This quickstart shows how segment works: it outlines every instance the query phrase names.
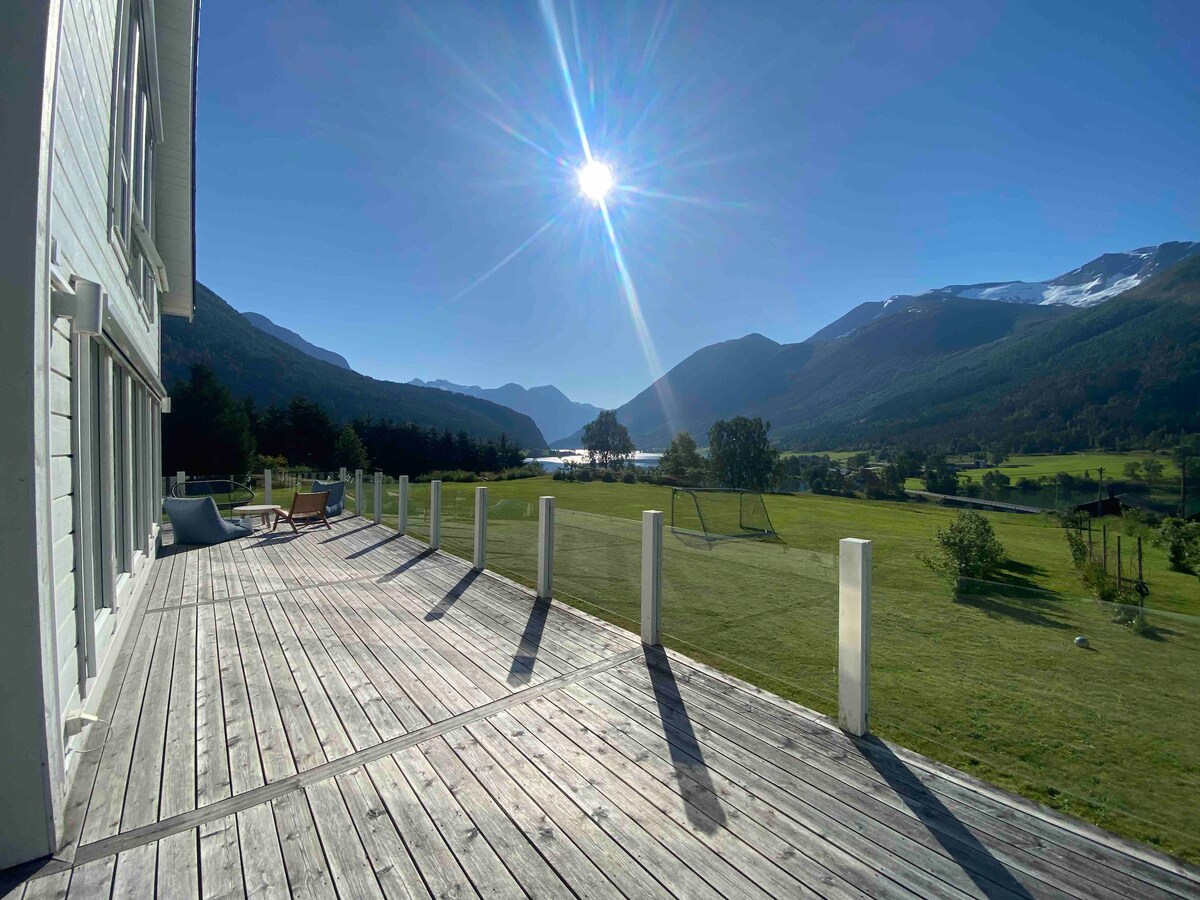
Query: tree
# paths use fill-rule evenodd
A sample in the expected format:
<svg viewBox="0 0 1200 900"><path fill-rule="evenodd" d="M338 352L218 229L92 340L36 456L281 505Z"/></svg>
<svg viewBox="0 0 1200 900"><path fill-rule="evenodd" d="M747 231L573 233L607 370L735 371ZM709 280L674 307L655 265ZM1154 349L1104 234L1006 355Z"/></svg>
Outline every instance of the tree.
<svg viewBox="0 0 1200 900"><path fill-rule="evenodd" d="M1164 473L1164 466L1162 462L1156 459L1151 458L1144 461L1142 467L1145 473L1147 482L1152 483L1160 481Z"/></svg>
<svg viewBox="0 0 1200 900"><path fill-rule="evenodd" d="M663 474L681 481L692 482L702 480L705 461L699 453L694 439L687 431L681 431L674 436L663 454L659 464Z"/></svg>
<svg viewBox="0 0 1200 900"><path fill-rule="evenodd" d="M333 462L335 467L344 467L352 472L358 469L367 469L369 461L365 447L356 430L348 424L340 433L335 444Z"/></svg>
<svg viewBox="0 0 1200 900"><path fill-rule="evenodd" d="M919 557L924 564L934 571L959 585L962 579L987 579L997 573L1007 558L1006 552L996 537L991 523L982 515L974 511L961 511L945 529L938 529L934 537L935 546L933 552Z"/></svg>
<svg viewBox="0 0 1200 900"><path fill-rule="evenodd" d="M770 425L758 417L751 419L741 416L714 422L709 432L709 448L710 470L714 481L721 486L759 491L766 490L770 481L777 453L770 444L768 436Z"/></svg>
<svg viewBox="0 0 1200 900"><path fill-rule="evenodd" d="M1154 545L1167 549L1170 569L1184 573L1194 573L1200 566L1200 523L1188 522L1178 518L1168 518L1163 522L1153 540Z"/></svg>
<svg viewBox="0 0 1200 900"><path fill-rule="evenodd" d="M1141 464L1137 461L1130 461L1125 463L1123 468L1125 479L1132 481L1138 481L1141 475Z"/></svg>
<svg viewBox="0 0 1200 900"><path fill-rule="evenodd" d="M172 413L163 417L163 464L168 471L182 470L192 473L226 477L230 475L241 476L249 471L256 449L245 407L235 401L229 391L218 382L212 370L199 363L191 368L189 382L176 384L172 390Z"/></svg>
<svg viewBox="0 0 1200 900"><path fill-rule="evenodd" d="M1187 488L1188 482L1188 469L1191 462L1200 456L1200 435L1184 435L1180 440L1173 452L1173 456L1180 471L1180 504L1179 513L1181 517L1186 517L1188 513Z"/></svg>
<svg viewBox="0 0 1200 900"><path fill-rule="evenodd" d="M619 462L623 463L636 449L626 427L617 420L615 410L605 410L600 412L596 419L584 427L582 434L584 444L588 452L591 463L606 467Z"/></svg>

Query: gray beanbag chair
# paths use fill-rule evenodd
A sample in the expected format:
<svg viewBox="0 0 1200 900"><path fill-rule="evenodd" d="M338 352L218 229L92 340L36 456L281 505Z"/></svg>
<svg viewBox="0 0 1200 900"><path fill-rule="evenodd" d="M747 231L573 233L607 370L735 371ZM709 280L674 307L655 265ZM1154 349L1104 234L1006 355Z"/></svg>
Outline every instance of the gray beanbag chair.
<svg viewBox="0 0 1200 900"><path fill-rule="evenodd" d="M229 521L222 518L214 500L210 497L198 498L168 498L164 499L163 506L173 526L175 544L211 545L252 534L253 530L249 525L242 524L242 520Z"/></svg>
<svg viewBox="0 0 1200 900"><path fill-rule="evenodd" d="M338 515L344 512L345 504L345 482L341 481L324 482L317 480L313 480L311 489L312 493L329 492L329 496L326 508L326 517Z"/></svg>

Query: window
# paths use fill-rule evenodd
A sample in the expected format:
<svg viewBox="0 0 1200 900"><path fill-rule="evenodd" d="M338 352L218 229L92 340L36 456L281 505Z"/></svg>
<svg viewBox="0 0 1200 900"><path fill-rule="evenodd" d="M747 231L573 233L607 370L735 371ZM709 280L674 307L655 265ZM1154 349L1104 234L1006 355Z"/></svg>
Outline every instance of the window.
<svg viewBox="0 0 1200 900"><path fill-rule="evenodd" d="M113 177L111 211L114 234L128 263L128 280L149 321L155 318L158 292L165 289L161 260L154 244L154 180L157 125L155 100L157 93L151 61L153 56L153 35L147 31L143 0L128 0L117 64L118 77L114 107Z"/></svg>

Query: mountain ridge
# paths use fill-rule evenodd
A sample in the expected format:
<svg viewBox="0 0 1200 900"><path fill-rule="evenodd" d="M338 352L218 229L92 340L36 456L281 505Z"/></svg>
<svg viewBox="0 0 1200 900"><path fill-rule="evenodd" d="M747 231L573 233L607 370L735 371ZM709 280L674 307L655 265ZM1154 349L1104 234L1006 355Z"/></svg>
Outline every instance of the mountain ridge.
<svg viewBox="0 0 1200 900"><path fill-rule="evenodd" d="M338 423L360 418L389 419L438 430L463 431L475 439L494 440L505 434L511 442L529 450L546 447L546 439L530 417L490 401L417 386L379 380L316 358L261 330L209 288L196 281L194 318L190 321L166 316L162 324L162 361L164 382L170 385L186 379L193 364L208 364L220 382L239 399L249 396L259 405L286 405L295 395L302 395L322 406Z"/></svg>
<svg viewBox="0 0 1200 900"><path fill-rule="evenodd" d="M810 448L859 442L1027 442L1024 433L1040 447L1087 446L1119 436L1142 438L1156 430L1200 427L1195 399L1200 393L1200 257L1194 253L1117 296L1088 306L1021 303L985 298L966 298L940 291L911 296L887 315L872 316L841 338L781 344L757 334L702 347L616 411L640 449L662 447L677 430L687 430L702 441L713 421L735 415L761 416L773 423L772 437L783 445Z"/></svg>
<svg viewBox="0 0 1200 900"><path fill-rule="evenodd" d="M251 311L242 311L241 315L249 321L256 328L278 339L309 356L332 364L344 369L353 371L347 360L338 353L311 343L299 334L275 322L263 314Z"/></svg>
<svg viewBox="0 0 1200 900"><path fill-rule="evenodd" d="M1200 242L1174 241L1116 253L1106 253L1060 276L1037 282L1001 281L948 285L919 293L893 295L884 301L865 301L806 339L812 341L831 340L849 336L853 331L878 317L902 312L908 303L919 298L934 297L955 297L968 300L992 300L1012 303L1082 307L1093 306L1129 290L1184 259L1200 253Z"/></svg>
<svg viewBox="0 0 1200 900"><path fill-rule="evenodd" d="M492 401L530 416L545 435L569 435L594 419L601 412L600 408L584 402L572 400L558 388L552 385L544 385L527 388L512 381L497 388L484 388L477 385L460 385L441 379L426 381L414 377L409 384L454 392Z"/></svg>

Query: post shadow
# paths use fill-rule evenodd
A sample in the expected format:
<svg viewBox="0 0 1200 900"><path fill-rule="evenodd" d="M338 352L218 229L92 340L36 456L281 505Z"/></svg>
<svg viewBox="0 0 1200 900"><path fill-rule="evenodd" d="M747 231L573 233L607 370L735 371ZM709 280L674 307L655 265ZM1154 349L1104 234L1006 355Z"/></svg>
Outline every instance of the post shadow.
<svg viewBox="0 0 1200 900"><path fill-rule="evenodd" d="M990 851L892 751L886 744L873 736L852 739L863 752L864 756L962 869L989 900L1033 900L1032 895Z"/></svg>
<svg viewBox="0 0 1200 900"><path fill-rule="evenodd" d="M338 533L322 540L321 543L328 543L336 541L368 529L374 527L373 523Z"/></svg>
<svg viewBox="0 0 1200 900"><path fill-rule="evenodd" d="M665 651L661 647L642 645L658 711L668 740L668 749L687 817L692 826L704 833L711 834L726 824L726 816L704 759L703 751L696 735ZM687 781L695 782L696 787L689 787Z"/></svg>
<svg viewBox="0 0 1200 900"><path fill-rule="evenodd" d="M402 536L398 534L393 534L379 540L372 544L350 554L344 558L349 559L358 558L368 554L381 547Z"/></svg>
<svg viewBox="0 0 1200 900"><path fill-rule="evenodd" d="M551 605L550 598L536 598L534 602L512 661L507 681L509 685L515 687L527 685L531 680L547 618Z"/></svg>
<svg viewBox="0 0 1200 900"><path fill-rule="evenodd" d="M442 618L449 609L468 589L482 572L472 569L458 581L424 617L426 621L434 621Z"/></svg>
<svg viewBox="0 0 1200 900"><path fill-rule="evenodd" d="M421 561L437 552L430 548L426 548L385 575L380 579L380 583L386 583L394 579L400 574L415 566Z"/></svg>

